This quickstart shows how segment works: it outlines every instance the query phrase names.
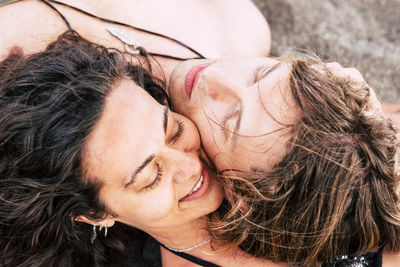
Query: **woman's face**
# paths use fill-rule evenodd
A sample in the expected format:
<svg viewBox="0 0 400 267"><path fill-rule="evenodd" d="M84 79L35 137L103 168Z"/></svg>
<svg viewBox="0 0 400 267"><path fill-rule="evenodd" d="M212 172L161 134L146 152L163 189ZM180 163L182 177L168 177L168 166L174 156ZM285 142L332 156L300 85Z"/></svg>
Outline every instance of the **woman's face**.
<svg viewBox="0 0 400 267"><path fill-rule="evenodd" d="M100 198L116 216L116 220L138 228L152 234L173 228L178 229L180 225L193 221L217 209L224 197L220 186L215 177L199 159L200 145L200 139L197 129L191 121L180 115L169 111L166 107L159 104L146 92L130 80L122 80L110 93L106 98L105 107L100 119L86 142L84 154L84 165L91 179L96 179L102 183Z"/></svg>
<svg viewBox="0 0 400 267"><path fill-rule="evenodd" d="M193 120L199 129L203 146L209 157L219 171L230 169L269 171L286 154L285 145L291 136L288 125L295 123L299 119L300 109L296 104L289 88L289 66L270 58L256 58L252 59L204 60L187 61L179 65L172 74L169 88L169 92L175 110Z"/></svg>

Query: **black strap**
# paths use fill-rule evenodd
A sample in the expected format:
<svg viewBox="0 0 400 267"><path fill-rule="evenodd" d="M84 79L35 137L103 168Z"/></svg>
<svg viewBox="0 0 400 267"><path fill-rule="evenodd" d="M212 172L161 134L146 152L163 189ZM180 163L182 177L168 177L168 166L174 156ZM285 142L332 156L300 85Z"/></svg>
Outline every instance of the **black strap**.
<svg viewBox="0 0 400 267"><path fill-rule="evenodd" d="M63 20L68 28L68 29L72 31L73 30L70 24L63 14L57 9L49 3L47 1L43 0L41 0L41 1L55 11Z"/></svg>
<svg viewBox="0 0 400 267"><path fill-rule="evenodd" d="M382 267L383 265L383 251L384 247L382 246L378 251L378 253L376 262L377 266L376 264L377 267Z"/></svg>
<svg viewBox="0 0 400 267"><path fill-rule="evenodd" d="M191 262L197 264L201 266L208 267L222 267L219 265L217 265L208 261L203 260L192 255L182 252L178 252L170 249L164 245L158 242L161 246L169 251L174 254Z"/></svg>
<svg viewBox="0 0 400 267"><path fill-rule="evenodd" d="M70 24L64 16L53 6L49 2L65 6L74 10L81 13L104 22L118 25L128 27L141 32L148 33L152 35L160 37L171 41L189 50L198 56L197 57L183 58L164 54L156 53L149 52L148 54L152 56L178 60L182 61L192 59L204 59L205 57L194 49L180 41L168 36L162 34L137 27L121 22L108 19L97 16L76 7L60 2L56 0L40 0L45 3L58 13L64 21L69 29L72 30L72 28Z"/></svg>

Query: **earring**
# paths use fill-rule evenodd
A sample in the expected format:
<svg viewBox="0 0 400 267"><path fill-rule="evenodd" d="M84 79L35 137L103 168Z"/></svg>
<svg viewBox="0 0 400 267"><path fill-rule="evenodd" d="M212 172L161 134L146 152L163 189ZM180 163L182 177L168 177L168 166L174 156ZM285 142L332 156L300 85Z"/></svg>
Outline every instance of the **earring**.
<svg viewBox="0 0 400 267"><path fill-rule="evenodd" d="M90 234L90 240L92 244L93 244L97 236L96 230L96 226L94 224L92 232Z"/></svg>
<svg viewBox="0 0 400 267"><path fill-rule="evenodd" d="M99 229L100 233L104 227L105 232L104 230L104 234L105 238L107 235L108 227L104 226L100 226Z"/></svg>

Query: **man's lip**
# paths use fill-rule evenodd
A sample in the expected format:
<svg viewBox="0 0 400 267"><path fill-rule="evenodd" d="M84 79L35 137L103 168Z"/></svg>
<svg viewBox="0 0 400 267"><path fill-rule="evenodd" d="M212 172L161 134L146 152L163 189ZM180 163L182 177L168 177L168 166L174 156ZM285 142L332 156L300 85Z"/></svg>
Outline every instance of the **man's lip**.
<svg viewBox="0 0 400 267"><path fill-rule="evenodd" d="M195 66L190 69L186 75L185 80L185 89L187 94L189 98L190 99L193 89L195 83L198 75L201 71L210 65L210 63L206 63L204 64L200 64Z"/></svg>
<svg viewBox="0 0 400 267"><path fill-rule="evenodd" d="M181 202L199 199L200 198L206 193L210 184L210 175L206 169L207 168L203 168L201 175L197 181L196 182L192 189L195 187L200 180L202 175L203 177L203 182L201 186L196 192L187 194L186 196L179 200L179 202Z"/></svg>

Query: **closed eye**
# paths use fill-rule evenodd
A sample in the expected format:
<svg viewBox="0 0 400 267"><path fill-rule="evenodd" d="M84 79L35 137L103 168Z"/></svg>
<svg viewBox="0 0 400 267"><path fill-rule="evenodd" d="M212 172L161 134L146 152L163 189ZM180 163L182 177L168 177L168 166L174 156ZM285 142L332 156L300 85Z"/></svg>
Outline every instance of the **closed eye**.
<svg viewBox="0 0 400 267"><path fill-rule="evenodd" d="M184 130L184 123L180 120L176 120L176 122L178 126L176 132L175 131L174 135L169 138L168 143L172 144L176 142L182 134Z"/></svg>
<svg viewBox="0 0 400 267"><path fill-rule="evenodd" d="M253 77L252 79L253 83L252 84L256 83L262 78L263 74L263 73L267 71L269 67L269 65L265 64L261 64L263 65L258 65L253 73Z"/></svg>
<svg viewBox="0 0 400 267"><path fill-rule="evenodd" d="M253 73L253 84L256 83L264 77L266 76L275 70L279 67L281 63L279 62L271 66L266 64L258 65L256 69Z"/></svg>
<svg viewBox="0 0 400 267"><path fill-rule="evenodd" d="M233 133L237 130L238 130L238 125L240 125L239 121L241 117L242 111L241 104L239 103L230 108L224 117L220 124L220 127L223 132L225 136L225 139L227 139L229 135ZM233 129L227 129L226 126L227 122L234 116L237 116L238 118Z"/></svg>
<svg viewBox="0 0 400 267"><path fill-rule="evenodd" d="M157 172L155 177L151 183L142 188L142 190L151 190L153 189L161 182L162 176L163 171L160 165L158 163L157 166Z"/></svg>

